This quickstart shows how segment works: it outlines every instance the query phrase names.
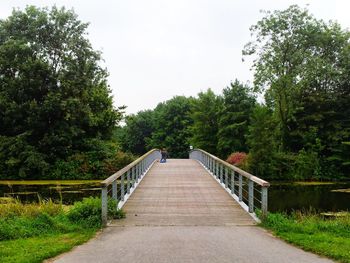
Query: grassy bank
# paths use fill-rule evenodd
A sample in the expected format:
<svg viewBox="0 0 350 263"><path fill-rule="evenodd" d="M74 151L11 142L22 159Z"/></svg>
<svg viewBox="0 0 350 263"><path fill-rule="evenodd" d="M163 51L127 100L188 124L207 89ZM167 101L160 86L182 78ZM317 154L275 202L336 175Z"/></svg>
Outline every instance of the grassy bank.
<svg viewBox="0 0 350 263"><path fill-rule="evenodd" d="M12 200L5 204L0 204L0 262L41 262L45 259L52 257L69 250L73 247L86 241L92 237L101 226L101 202L99 198L88 198L69 207L63 206L49 201L36 204L23 204L16 200ZM119 218L124 216L123 212L116 209L116 202L110 199L108 204L109 214L115 218Z"/></svg>
<svg viewBox="0 0 350 263"><path fill-rule="evenodd" d="M277 236L291 243L300 247L305 250L309 251L343 262L350 262L350 213L346 213L339 217L328 219L316 214L295 212L291 215L287 215L275 213L270 213L266 219L262 221L262 226L272 231Z"/></svg>

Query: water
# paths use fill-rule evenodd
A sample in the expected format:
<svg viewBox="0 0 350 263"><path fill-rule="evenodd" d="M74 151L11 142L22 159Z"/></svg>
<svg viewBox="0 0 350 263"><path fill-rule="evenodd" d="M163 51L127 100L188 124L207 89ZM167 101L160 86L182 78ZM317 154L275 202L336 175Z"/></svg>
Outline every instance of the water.
<svg viewBox="0 0 350 263"><path fill-rule="evenodd" d="M336 192L340 189L350 189L350 182L345 183L272 183L269 189L269 197L268 204L270 212L289 212L295 210L307 210L313 208L320 212L327 211L350 211L350 192ZM100 181L12 181L0 181L0 197L15 197L19 199L23 202L36 202L40 199L51 199L57 202L62 201L63 204L71 204L75 201L81 201L84 197L95 196L100 196L101 190L100 185Z"/></svg>
<svg viewBox="0 0 350 263"><path fill-rule="evenodd" d="M56 202L61 202L64 204L72 204L76 201L81 201L84 197L95 196L100 196L101 192L100 181L94 180L83 180L75 181L70 181L0 181L0 197L13 197L17 198L23 202L37 202L41 199L42 200L46 200L51 199Z"/></svg>
<svg viewBox="0 0 350 263"><path fill-rule="evenodd" d="M274 212L289 212L295 210L308 210L312 208L319 212L325 212L350 211L350 181L346 183L272 183L269 189L268 202L269 211ZM341 192L341 189L347 189L349 192Z"/></svg>

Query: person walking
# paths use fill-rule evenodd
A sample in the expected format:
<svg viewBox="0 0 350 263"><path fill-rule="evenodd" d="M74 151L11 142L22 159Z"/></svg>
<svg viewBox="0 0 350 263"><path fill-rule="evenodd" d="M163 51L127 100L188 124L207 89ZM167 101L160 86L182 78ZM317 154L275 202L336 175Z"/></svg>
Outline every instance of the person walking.
<svg viewBox="0 0 350 263"><path fill-rule="evenodd" d="M166 160L168 156L168 154L165 148L164 147L161 151L161 158L160 163L166 163Z"/></svg>

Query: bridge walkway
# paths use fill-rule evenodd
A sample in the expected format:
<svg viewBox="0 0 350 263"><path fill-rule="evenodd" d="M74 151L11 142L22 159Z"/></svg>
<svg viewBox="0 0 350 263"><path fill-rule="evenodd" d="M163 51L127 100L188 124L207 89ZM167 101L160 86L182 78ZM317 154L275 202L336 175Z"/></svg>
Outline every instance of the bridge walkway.
<svg viewBox="0 0 350 263"><path fill-rule="evenodd" d="M174 226L178 225L185 226L219 226L242 225L255 225L254 219L235 201L197 161L188 159L171 159L164 163L156 162L128 200L122 209L126 212L126 219L113 221L112 225L117 226Z"/></svg>

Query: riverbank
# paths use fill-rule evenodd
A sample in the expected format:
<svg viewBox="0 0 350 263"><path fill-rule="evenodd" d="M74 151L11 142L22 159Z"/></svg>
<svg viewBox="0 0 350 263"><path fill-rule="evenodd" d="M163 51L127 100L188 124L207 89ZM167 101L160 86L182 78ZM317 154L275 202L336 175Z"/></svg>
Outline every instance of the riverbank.
<svg viewBox="0 0 350 263"><path fill-rule="evenodd" d="M97 231L101 228L101 202L99 198L87 198L81 202L77 202L72 206L65 206L48 201L35 204L23 204L16 200L11 200L5 204L0 204L0 262L41 262L45 259L53 257L61 253L68 251L73 247L85 242L95 235ZM121 210L117 210L115 201L109 200L108 206L109 214L115 218L119 218L125 216Z"/></svg>
<svg viewBox="0 0 350 263"><path fill-rule="evenodd" d="M294 212L290 215L286 215L278 213L270 213L266 219L262 221L261 226L272 231L277 236L288 242L297 246L305 250L337 260L341 262L350 262L350 254L349 250L350 244L350 212L345 213L341 216L332 218L326 218L320 215L309 213Z"/></svg>

